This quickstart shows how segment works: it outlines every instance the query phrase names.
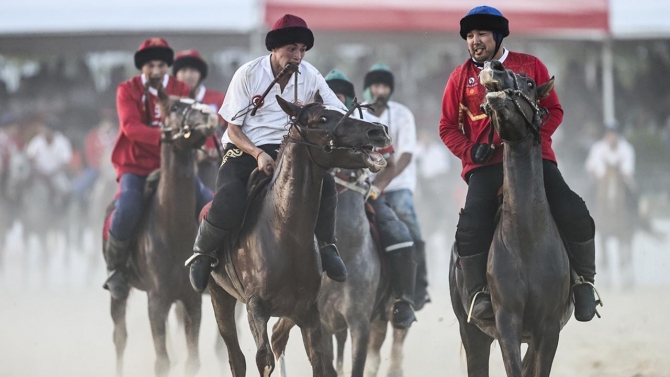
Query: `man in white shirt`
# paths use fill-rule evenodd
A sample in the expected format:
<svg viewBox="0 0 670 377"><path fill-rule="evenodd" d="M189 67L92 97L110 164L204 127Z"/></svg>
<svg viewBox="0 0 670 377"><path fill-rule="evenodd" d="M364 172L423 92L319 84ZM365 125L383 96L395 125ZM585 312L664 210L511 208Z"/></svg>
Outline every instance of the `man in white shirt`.
<svg viewBox="0 0 670 377"><path fill-rule="evenodd" d="M244 214L247 180L256 167L271 176L274 171L278 148L288 131L288 118L274 97L278 95L290 102L305 104L314 102L316 92L320 93L325 105L345 109L316 68L303 60L306 51L313 46L314 36L302 18L288 14L278 20L266 37L266 48L272 53L253 60L240 67L233 76L219 113L229 125L221 141L227 145L217 179L217 190L210 210L200 226L194 247L194 254L186 263L190 268L190 279L194 289L200 293L206 288L212 268L218 262L217 251L231 232L239 228ZM346 278L346 267L340 258L335 245L335 211L337 203L337 195L333 177L326 173L323 182L320 208L315 232L320 248L323 268L331 279L343 282ZM290 64L298 67L298 73L281 74ZM271 86L272 82L279 76L278 82ZM269 87L269 91L263 99L263 94Z"/></svg>
<svg viewBox="0 0 670 377"><path fill-rule="evenodd" d="M66 169L72 157L72 149L70 141L61 133L44 127L36 136L32 138L26 147L26 154L30 159L37 174L45 178L49 184L54 202L62 204L69 191L70 183L66 173Z"/></svg>
<svg viewBox="0 0 670 377"><path fill-rule="evenodd" d="M618 132L616 128L608 127L604 137L592 145L585 163L585 168L590 175L597 179L603 178L609 167L617 167L621 174L625 179L627 183L632 183L632 179L635 169L635 152L633 146L622 136Z"/></svg>
<svg viewBox="0 0 670 377"><path fill-rule="evenodd" d="M386 201L396 213L399 219L407 225L414 241L415 251L415 260L417 264L416 284L414 297L415 309L420 310L426 302L431 302L427 290L428 285L425 250L425 245L414 207L413 194L416 187L416 163L413 157L417 145L415 121L412 112L405 106L390 99L394 89L394 77L388 66L379 63L372 66L365 76L364 85L364 96L366 101L372 105L372 109L366 112L364 116L366 120L381 123L387 125L395 150L395 176L385 190Z"/></svg>

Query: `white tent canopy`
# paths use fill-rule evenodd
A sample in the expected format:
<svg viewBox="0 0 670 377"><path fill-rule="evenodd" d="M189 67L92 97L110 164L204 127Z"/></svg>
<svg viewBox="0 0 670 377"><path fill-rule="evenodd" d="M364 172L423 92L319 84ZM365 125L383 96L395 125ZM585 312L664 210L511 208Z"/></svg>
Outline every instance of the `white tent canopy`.
<svg viewBox="0 0 670 377"><path fill-rule="evenodd" d="M260 10L258 1L246 0L126 0L103 1L81 0L1 0L0 5L0 35L23 34L76 33L101 32L134 32L163 30L167 31L240 32L248 32L258 27L260 23Z"/></svg>

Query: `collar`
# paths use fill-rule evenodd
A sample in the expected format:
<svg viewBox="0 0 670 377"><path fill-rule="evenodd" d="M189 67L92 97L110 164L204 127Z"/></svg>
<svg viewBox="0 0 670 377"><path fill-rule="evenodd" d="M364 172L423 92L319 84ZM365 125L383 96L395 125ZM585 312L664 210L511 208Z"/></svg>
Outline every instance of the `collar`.
<svg viewBox="0 0 670 377"><path fill-rule="evenodd" d="M500 59L497 59L502 63L504 63L509 54L509 50L503 47L503 54ZM475 67L481 70L482 68L483 70L483 64L476 61L475 60L474 58L471 58L472 62L474 63Z"/></svg>
<svg viewBox="0 0 670 377"><path fill-rule="evenodd" d="M195 96L195 100L199 102L202 102L204 98L206 91L206 87L205 89L204 85L200 85L200 87L197 94Z"/></svg>
<svg viewBox="0 0 670 377"><path fill-rule="evenodd" d="M167 89L167 87L169 80L169 75L165 74L163 78L163 82L162 83L163 87ZM147 84L147 80L143 72L140 76L141 76L141 81L143 86ZM151 87L150 86L149 91L152 95L157 96L158 94L157 90L155 88Z"/></svg>

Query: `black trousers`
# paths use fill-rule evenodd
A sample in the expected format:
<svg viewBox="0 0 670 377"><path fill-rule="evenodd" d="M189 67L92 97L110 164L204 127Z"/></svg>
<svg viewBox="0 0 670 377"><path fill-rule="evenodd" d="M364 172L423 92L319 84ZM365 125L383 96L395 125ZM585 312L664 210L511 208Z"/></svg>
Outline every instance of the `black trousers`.
<svg viewBox="0 0 670 377"><path fill-rule="evenodd" d="M246 188L250 175L257 166L257 162L254 157L243 152L234 145L229 144L224 152L224 158L218 172L216 184L216 192L210 209L207 215L207 220L217 228L225 230L237 230L240 226L244 215L246 196ZM323 242L335 243L334 233L337 199L337 192L333 177L329 174L325 174L322 186L321 204L315 232L318 239ZM276 161L279 145L273 144L259 146Z"/></svg>
<svg viewBox="0 0 670 377"><path fill-rule="evenodd" d="M501 163L475 169L469 173L468 188L465 206L462 211L459 220L456 233L459 255L468 256L488 252L492 241L496 226L494 219L498 206L498 192L503 182L503 168ZM594 238L595 231L590 214L583 199L569 188L557 167L553 162L543 159L544 179L545 190L550 209L560 232L569 242L584 242Z"/></svg>

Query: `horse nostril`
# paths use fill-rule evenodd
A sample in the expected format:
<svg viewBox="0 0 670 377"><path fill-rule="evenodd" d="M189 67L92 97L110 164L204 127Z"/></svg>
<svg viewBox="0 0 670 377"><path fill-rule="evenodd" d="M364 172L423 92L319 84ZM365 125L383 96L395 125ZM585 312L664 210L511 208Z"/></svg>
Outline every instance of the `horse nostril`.
<svg viewBox="0 0 670 377"><path fill-rule="evenodd" d="M369 139L379 139L384 138L384 137L387 133L386 126L383 127L386 129L380 129L376 128L371 130L367 133Z"/></svg>

